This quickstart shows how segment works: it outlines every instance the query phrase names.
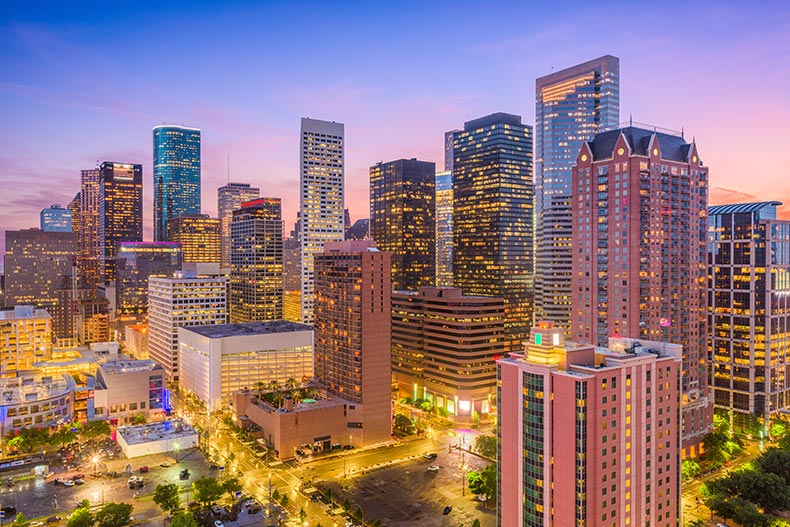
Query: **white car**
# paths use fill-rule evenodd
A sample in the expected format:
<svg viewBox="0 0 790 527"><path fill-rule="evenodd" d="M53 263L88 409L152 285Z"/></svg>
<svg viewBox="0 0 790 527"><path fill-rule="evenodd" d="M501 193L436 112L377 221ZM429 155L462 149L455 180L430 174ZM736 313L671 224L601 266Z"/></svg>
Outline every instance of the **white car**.
<svg viewBox="0 0 790 527"><path fill-rule="evenodd" d="M427 467L427 471L432 472L438 472L440 467L435 465L434 465Z"/></svg>
<svg viewBox="0 0 790 527"><path fill-rule="evenodd" d="M219 520L215 520L214 525L214 527L224 527L224 526L223 522Z"/></svg>
<svg viewBox="0 0 790 527"><path fill-rule="evenodd" d="M67 487L71 487L75 486L75 482L71 480L62 480L61 483L62 484Z"/></svg>

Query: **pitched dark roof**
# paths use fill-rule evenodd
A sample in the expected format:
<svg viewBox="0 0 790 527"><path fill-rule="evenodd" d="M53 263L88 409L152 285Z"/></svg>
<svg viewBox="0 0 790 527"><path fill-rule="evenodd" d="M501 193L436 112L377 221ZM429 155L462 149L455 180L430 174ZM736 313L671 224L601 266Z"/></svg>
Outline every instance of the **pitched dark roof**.
<svg viewBox="0 0 790 527"><path fill-rule="evenodd" d="M651 139L653 135L657 136L660 147L662 158L686 163L691 146L683 137L631 126L597 134L589 144L593 154L593 160L612 158L615 146L622 132L634 155L647 155Z"/></svg>
<svg viewBox="0 0 790 527"><path fill-rule="evenodd" d="M782 205L782 202L776 201L767 201L763 202L745 203L713 206L708 207L708 215L715 215L741 213L752 213L757 212L764 208L778 206Z"/></svg>

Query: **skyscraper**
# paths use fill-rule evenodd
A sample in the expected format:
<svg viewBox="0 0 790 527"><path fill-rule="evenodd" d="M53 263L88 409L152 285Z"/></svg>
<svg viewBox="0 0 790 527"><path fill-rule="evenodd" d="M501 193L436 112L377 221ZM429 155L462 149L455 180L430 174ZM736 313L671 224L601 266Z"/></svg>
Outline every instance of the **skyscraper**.
<svg viewBox="0 0 790 527"><path fill-rule="evenodd" d="M52 351L52 335L50 314L45 309L35 309L31 306L23 305L17 305L13 309L0 311L0 377L14 377L19 372L34 370L34 363L50 360Z"/></svg>
<svg viewBox="0 0 790 527"><path fill-rule="evenodd" d="M533 191L532 168L532 127L522 124L520 116L503 113L497 113L464 123L464 129L454 135L453 200L453 262L454 286L461 288L466 295L501 297L505 299L506 332L511 349L520 349L520 342L528 336L532 317L533 295Z"/></svg>
<svg viewBox="0 0 790 527"><path fill-rule="evenodd" d="M37 229L25 229L16 231L5 231L5 243L6 249L4 262L5 278L5 303L8 307L25 304L48 309L59 303L58 289L64 277L71 277L73 260L77 252L76 234L69 232L47 232Z"/></svg>
<svg viewBox="0 0 790 527"><path fill-rule="evenodd" d="M708 208L709 232L708 273L710 341L709 354L712 360L712 376L711 389L716 407L729 411L735 428L758 436L758 430L770 430L771 419L790 408L790 381L786 374L786 365L790 360L790 249L790 221L777 219L776 210L781 203L774 201L713 206Z"/></svg>
<svg viewBox="0 0 790 527"><path fill-rule="evenodd" d="M283 319L283 249L281 200L277 198L259 198L242 204L241 208L233 212L233 219L231 223L231 259L229 313L231 323L259 322Z"/></svg>
<svg viewBox="0 0 790 527"><path fill-rule="evenodd" d="M142 164L125 164L110 162L103 162L100 167L101 177L99 193L99 247L102 278L104 282L115 280L115 267L120 242L142 241Z"/></svg>
<svg viewBox="0 0 790 527"><path fill-rule="evenodd" d="M683 348L683 445L685 455L696 455L698 443L711 428L712 406L707 387L707 222L706 218L708 169L702 165L696 145L687 143L679 133L630 127L597 134L593 140L583 144L573 171L572 206L573 211L572 336L574 341L605 345L611 335L681 344Z"/></svg>
<svg viewBox="0 0 790 527"><path fill-rule="evenodd" d="M436 173L435 185L436 195L435 201L436 207L436 283L437 287L448 287L453 286L453 187L451 170Z"/></svg>
<svg viewBox="0 0 790 527"><path fill-rule="evenodd" d="M221 267L230 267L230 226L233 215L233 211L239 209L242 203L256 199L260 196L260 189L247 183L236 183L230 182L225 185L218 188L218 217L220 221L221 235Z"/></svg>
<svg viewBox="0 0 790 527"><path fill-rule="evenodd" d="M525 351L498 361L498 434L500 441L497 469L499 485L497 527L582 526L620 527L625 526L677 527L680 513L680 345L629 339L610 339L608 349L564 342L563 329L541 321L534 327Z"/></svg>
<svg viewBox="0 0 790 527"><path fill-rule="evenodd" d="M170 125L161 125L153 128L154 227L154 241L167 241L167 222L171 219L187 214L201 214L201 133L199 129Z"/></svg>
<svg viewBox="0 0 790 527"><path fill-rule="evenodd" d="M149 354L151 359L163 366L169 381L178 380L178 328L202 325L227 324L227 278L223 277L198 276L194 273L179 271L172 277L149 277Z"/></svg>
<svg viewBox="0 0 790 527"><path fill-rule="evenodd" d="M445 132L444 137L444 171L452 172L453 168L454 160L454 137L455 133L460 132L460 130L453 130Z"/></svg>
<svg viewBox="0 0 790 527"><path fill-rule="evenodd" d="M496 360L504 355L504 301L500 298L464 296L459 288L442 288L424 287L417 291L395 291L392 296L392 361L393 379L398 385L401 396L431 401L437 409L442 409L459 420L471 421L475 415L487 415L493 411L496 394Z"/></svg>
<svg viewBox="0 0 790 527"><path fill-rule="evenodd" d="M100 221L101 201L100 197L102 182L101 169L96 169L81 170L80 213L80 223L78 257L78 272L79 276L90 290L95 291L101 277L100 264L101 260L100 247Z"/></svg>
<svg viewBox="0 0 790 527"><path fill-rule="evenodd" d="M53 204L51 207L43 209L40 214L40 227L42 231L49 232L73 232L72 225L72 215L71 210L64 208L59 205Z"/></svg>
<svg viewBox="0 0 790 527"><path fill-rule="evenodd" d="M172 276L175 271L181 270L182 260L182 249L180 243L166 242L121 242L117 257L116 299L115 304L116 313L119 318L130 319L146 315L148 311L148 282L150 277L157 276Z"/></svg>
<svg viewBox="0 0 790 527"><path fill-rule="evenodd" d="M353 444L375 444L390 440L392 414L391 400L390 330L391 322L391 281L390 254L376 250L373 240L326 243L323 253L315 254L314 376L332 394L350 402L347 412L348 432L354 435Z"/></svg>
<svg viewBox="0 0 790 527"><path fill-rule="evenodd" d="M344 125L340 123L302 118L300 130L300 214L302 285L302 322L311 324L313 320L314 280L313 259L315 254L321 253L325 242L344 240Z"/></svg>
<svg viewBox="0 0 790 527"><path fill-rule="evenodd" d="M536 219L535 320L551 320L570 334L571 303L570 277L572 265L571 239L572 235L572 217L570 204L571 188L571 169L583 142L592 139L597 133L616 128L619 122L619 58L607 55L536 79L535 169Z"/></svg>
<svg viewBox="0 0 790 527"><path fill-rule="evenodd" d="M67 206L68 210L71 212L72 228L72 232L77 233L79 236L81 221L81 206L80 202L81 198L79 191L72 200Z"/></svg>
<svg viewBox="0 0 790 527"><path fill-rule="evenodd" d="M392 257L393 286L395 290L410 290L415 291L421 287L435 285L435 164L411 158L376 164L370 168L370 232L379 250L391 253Z"/></svg>
<svg viewBox="0 0 790 527"><path fill-rule="evenodd" d="M169 220L167 226L167 237L168 241L181 243L184 263L214 263L219 264L221 259L221 238L220 233L221 229L220 220L211 218L206 214L187 214Z"/></svg>

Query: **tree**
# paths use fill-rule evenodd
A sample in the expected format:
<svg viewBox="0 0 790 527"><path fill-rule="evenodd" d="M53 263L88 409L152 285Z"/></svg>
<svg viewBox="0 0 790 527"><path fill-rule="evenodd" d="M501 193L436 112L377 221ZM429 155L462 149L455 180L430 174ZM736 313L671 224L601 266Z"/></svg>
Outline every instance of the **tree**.
<svg viewBox="0 0 790 527"><path fill-rule="evenodd" d="M235 498L235 492L242 490L242 486L238 478L233 477L228 479L222 484L222 488L224 492L227 492L230 496L232 500Z"/></svg>
<svg viewBox="0 0 790 527"><path fill-rule="evenodd" d="M285 508L288 504L290 500L289 499L288 495L284 494L283 494L280 500L281 505Z"/></svg>
<svg viewBox="0 0 790 527"><path fill-rule="evenodd" d="M497 463L491 463L480 472L483 479L483 489L488 502L496 499L498 493L497 478Z"/></svg>
<svg viewBox="0 0 790 527"><path fill-rule="evenodd" d="M394 418L394 423L393 425L395 429L403 431L407 431L413 424L412 420L406 416L401 414L396 414Z"/></svg>
<svg viewBox="0 0 790 527"><path fill-rule="evenodd" d="M687 481L694 478L700 474L701 468L698 462L692 459L687 459L682 462L682 481Z"/></svg>
<svg viewBox="0 0 790 527"><path fill-rule="evenodd" d="M173 513L180 508L179 486L174 483L169 484L159 484L155 489L153 497L153 501L165 512Z"/></svg>
<svg viewBox="0 0 790 527"><path fill-rule="evenodd" d="M195 501L205 506L212 505L221 497L224 492L223 486L214 478L203 476L192 483Z"/></svg>
<svg viewBox="0 0 790 527"><path fill-rule="evenodd" d="M469 490L474 494L484 494L484 484L482 476L480 472L476 471L472 471L467 474L467 481Z"/></svg>
<svg viewBox="0 0 790 527"><path fill-rule="evenodd" d="M146 422L146 418L144 414L140 413L141 414L137 414L134 418L134 424L136 425L145 424Z"/></svg>
<svg viewBox="0 0 790 527"><path fill-rule="evenodd" d="M740 452L743 446L742 441L737 436L729 437L725 432L715 431L707 434L703 439L703 447L705 451L705 458L717 465L720 465L728 461Z"/></svg>
<svg viewBox="0 0 790 527"><path fill-rule="evenodd" d="M81 437L88 440L99 437L109 435L111 432L111 428L108 422L100 420L90 421L84 424L81 429L80 432Z"/></svg>
<svg viewBox="0 0 790 527"><path fill-rule="evenodd" d="M63 427L49 437L49 444L56 447L64 445L67 445L76 441L78 436L67 427Z"/></svg>
<svg viewBox="0 0 790 527"><path fill-rule="evenodd" d="M27 527L30 523L22 512L18 512L15 518L11 524L14 527Z"/></svg>
<svg viewBox="0 0 790 527"><path fill-rule="evenodd" d="M170 527L197 527L197 523L194 518L191 512L187 511L177 511L172 517L170 521Z"/></svg>
<svg viewBox="0 0 790 527"><path fill-rule="evenodd" d="M89 509L85 507L79 507L67 518L66 527L93 527L95 520Z"/></svg>
<svg viewBox="0 0 790 527"><path fill-rule="evenodd" d="M290 391L294 389L297 385L297 381L293 378L288 378L285 382L285 389Z"/></svg>
<svg viewBox="0 0 790 527"><path fill-rule="evenodd" d="M758 457L755 461L755 465L763 471L775 474L783 478L786 484L790 484L790 451L784 449L774 448L770 448Z"/></svg>
<svg viewBox="0 0 790 527"><path fill-rule="evenodd" d="M493 435L478 435L475 439L475 450L483 456L492 459L496 459L497 455L498 438Z"/></svg>
<svg viewBox="0 0 790 527"><path fill-rule="evenodd" d="M480 523L479 519L476 519L472 522L471 527L481 527L481 523Z"/></svg>
<svg viewBox="0 0 790 527"><path fill-rule="evenodd" d="M132 504L122 503L106 503L96 514L95 519L98 527L123 527L127 525L131 522L131 516L133 508Z"/></svg>

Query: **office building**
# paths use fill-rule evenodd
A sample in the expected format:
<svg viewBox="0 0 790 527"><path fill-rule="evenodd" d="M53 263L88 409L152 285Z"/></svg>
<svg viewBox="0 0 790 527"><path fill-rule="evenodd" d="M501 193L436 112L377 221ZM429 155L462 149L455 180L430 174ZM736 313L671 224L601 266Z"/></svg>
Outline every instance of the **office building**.
<svg viewBox="0 0 790 527"><path fill-rule="evenodd" d="M182 249L180 243L168 242L121 242L117 257L117 269L115 311L118 318L127 319L141 318L148 313L148 281L150 276L172 276L174 272L180 270L182 265Z"/></svg>
<svg viewBox="0 0 790 527"><path fill-rule="evenodd" d="M391 253L393 274L392 281L394 290L416 290L420 287L435 285L435 164L411 158L376 164L370 168L370 232L379 250Z"/></svg>
<svg viewBox="0 0 790 527"><path fill-rule="evenodd" d="M356 220L352 226L347 230L346 235L346 239L351 240L362 240L370 237L370 220L367 218L362 218Z"/></svg>
<svg viewBox="0 0 790 527"><path fill-rule="evenodd" d="M167 225L169 220L188 214L201 214L201 133L199 129L170 125L153 127L154 229L154 241L167 241Z"/></svg>
<svg viewBox="0 0 790 527"><path fill-rule="evenodd" d="M301 265L300 260L301 250L301 246L298 240L291 238L283 240L283 291L301 291Z"/></svg>
<svg viewBox="0 0 790 527"><path fill-rule="evenodd" d="M48 309L52 319L52 330L57 346L59 341L62 343L72 343L76 345L78 336L77 321L78 303L80 299L90 297L95 293L79 281L75 284L72 276L63 276L60 285L57 289L56 293L57 297L57 302Z"/></svg>
<svg viewBox="0 0 790 527"><path fill-rule="evenodd" d="M497 361L499 389L498 415L500 450L497 467L499 483L497 526L504 527L551 525L564 526L630 526L677 527L680 515L680 345L629 339L611 339L608 349L564 342L563 329L546 322L536 326L524 351Z"/></svg>
<svg viewBox="0 0 790 527"><path fill-rule="evenodd" d="M574 251L572 285L572 334L575 341L604 345L611 335L676 343L683 345L683 437L684 455L696 456L701 438L712 428L712 400L708 398L707 339L707 192L708 170L701 162L695 143L687 143L680 134L630 126L625 128L602 133L583 145L573 171L573 243Z"/></svg>
<svg viewBox="0 0 790 527"><path fill-rule="evenodd" d="M79 237L80 228L81 220L81 197L79 191L73 199L67 206L67 208L71 214L71 219L72 231Z"/></svg>
<svg viewBox="0 0 790 527"><path fill-rule="evenodd" d="M219 265L221 261L221 251L220 220L211 218L206 214L189 214L170 219L167 224L167 241L181 243L184 263L215 263Z"/></svg>
<svg viewBox="0 0 790 527"><path fill-rule="evenodd" d="M32 372L18 377L0 379L0 389L4 395L0 402L0 433L4 438L17 433L24 428L46 430L59 428L62 424L71 420L74 414L74 396L75 382L71 375L43 376Z"/></svg>
<svg viewBox="0 0 790 527"><path fill-rule="evenodd" d="M401 396L429 401L435 408L446 410L448 415L463 421L471 421L474 417L492 413L496 402L496 360L504 355L504 301L500 298L463 296L460 289L424 287L417 292L395 291L392 296L392 361L393 381L397 384Z"/></svg>
<svg viewBox="0 0 790 527"><path fill-rule="evenodd" d="M96 373L96 384L93 403L95 419L111 420L116 425L134 424L136 417L141 415L147 419L164 413L165 392L166 388L163 367L152 360L133 360L122 356L101 362Z"/></svg>
<svg viewBox="0 0 790 527"><path fill-rule="evenodd" d="M100 280L100 264L101 260L100 249L100 220L101 202L100 195L102 178L100 169L81 170L80 211L80 230L78 236L78 277L85 282L87 287L95 292L97 286Z"/></svg>
<svg viewBox="0 0 790 527"><path fill-rule="evenodd" d="M45 309L36 309L32 306L18 305L12 309L0 310L0 377L9 377L14 376L21 372L34 369L34 363L50 360L52 352L52 334L51 317Z"/></svg>
<svg viewBox="0 0 790 527"><path fill-rule="evenodd" d="M76 234L69 232L48 232L37 229L23 229L16 231L7 230L5 234L6 249L4 263L6 289L5 294L5 305L11 307L15 305L26 304L50 309L59 302L58 290L64 277L72 277L72 265L77 252Z"/></svg>
<svg viewBox="0 0 790 527"><path fill-rule="evenodd" d="M571 170L583 142L591 140L597 133L617 128L619 121L619 58L608 55L540 77L536 81L535 168L536 221L535 320L551 320L570 334L571 300L570 280L572 269L572 217L570 204L571 188Z"/></svg>
<svg viewBox="0 0 790 527"><path fill-rule="evenodd" d="M315 256L314 376L326 389L328 394L345 399L351 403L348 409L348 433L354 437L354 445L373 444L388 441L391 433L391 366L390 362L391 294L391 273L390 254L376 250L373 240L326 243L324 252Z"/></svg>
<svg viewBox="0 0 790 527"><path fill-rule="evenodd" d="M281 199L277 198L259 198L242 204L241 208L233 212L233 219L231 223L231 259L229 313L231 323L257 322L283 319L283 252Z"/></svg>
<svg viewBox="0 0 790 527"><path fill-rule="evenodd" d="M179 328L179 385L182 390L192 394L212 411L218 410L231 403L233 394L247 388L253 389L261 383L268 385L273 381L283 388L291 382L299 384L312 377L313 358L312 347L312 327L303 324L279 320L275 321Z"/></svg>
<svg viewBox="0 0 790 527"><path fill-rule="evenodd" d="M302 304L302 323L313 324L314 285L314 255L321 253L326 242L341 241L344 237L344 125L339 123L302 118L300 132L300 229L302 280L301 300Z"/></svg>
<svg viewBox="0 0 790 527"><path fill-rule="evenodd" d="M520 349L522 340L527 338L532 319L533 295L533 191L532 168L532 128L522 123L520 116L503 113L497 113L464 123L464 130L454 134L453 197L453 286L461 288L465 295L502 297L505 301L507 349Z"/></svg>
<svg viewBox="0 0 790 527"><path fill-rule="evenodd" d="M149 277L149 325L148 334L149 357L164 367L167 380L178 381L178 328L202 325L221 324L227 323L227 278L218 276L198 276L194 273L176 272L173 277Z"/></svg>
<svg viewBox="0 0 790 527"><path fill-rule="evenodd" d="M40 227L42 231L49 232L73 232L72 225L72 211L54 203L51 207L43 209L40 214Z"/></svg>
<svg viewBox="0 0 790 527"><path fill-rule="evenodd" d="M435 282L437 287L451 287L453 283L453 219L453 202L452 171L445 171L436 173L435 187L436 191L436 239L435 260L436 273Z"/></svg>
<svg viewBox="0 0 790 527"><path fill-rule="evenodd" d="M460 130L453 130L445 132L444 137L444 172L452 172L453 168L454 158L454 137L455 133L460 132Z"/></svg>
<svg viewBox="0 0 790 527"><path fill-rule="evenodd" d="M86 296L78 300L77 305L77 316L76 321L78 342L83 345L88 345L96 343L103 343L111 340L110 333L110 302L105 298Z"/></svg>
<svg viewBox="0 0 790 527"><path fill-rule="evenodd" d="M790 382L786 375L786 365L790 359L790 239L790 221L777 219L777 207L782 203L773 201L712 206L708 208L709 231L708 272L708 320L710 329L711 385L715 407L729 412L734 428L759 436L759 431L770 430L771 420L790 407Z"/></svg>
<svg viewBox="0 0 790 527"><path fill-rule="evenodd" d="M139 324L130 324L125 327L125 336L124 341L126 353L135 359L142 360L149 358L149 348L148 323L141 323Z"/></svg>
<svg viewBox="0 0 790 527"><path fill-rule="evenodd" d="M99 193L99 243L101 283L109 282L116 279L116 259L121 242L142 241L142 165L105 162L100 165L101 178Z"/></svg>
<svg viewBox="0 0 790 527"><path fill-rule="evenodd" d="M220 220L221 240L221 265L224 269L230 266L230 226L232 219L233 211L239 209L242 203L256 199L260 196L260 189L247 183L230 183L218 188L218 219Z"/></svg>

